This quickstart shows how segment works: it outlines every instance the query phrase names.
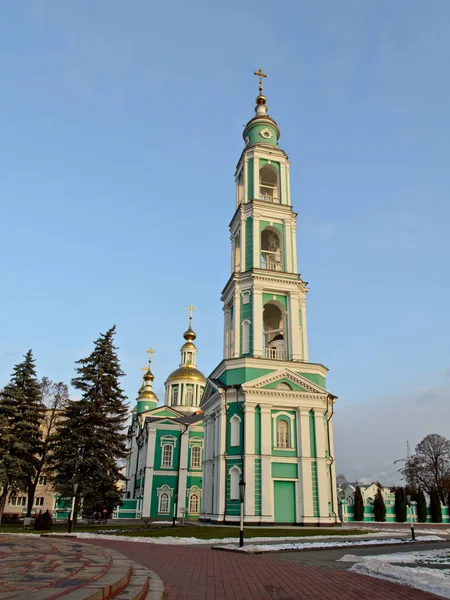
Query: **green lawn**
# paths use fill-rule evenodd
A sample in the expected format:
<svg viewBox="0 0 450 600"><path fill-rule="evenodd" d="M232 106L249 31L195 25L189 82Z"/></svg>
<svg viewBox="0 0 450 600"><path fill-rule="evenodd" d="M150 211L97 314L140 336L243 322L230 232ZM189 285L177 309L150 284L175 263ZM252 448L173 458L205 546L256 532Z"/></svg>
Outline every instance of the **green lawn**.
<svg viewBox="0 0 450 600"><path fill-rule="evenodd" d="M231 537L239 537L239 527L200 526L188 525L175 527L167 526L152 526L147 528L141 523L122 525L110 525L100 526L94 525L90 526L84 525L74 527L73 532L98 532L101 536L102 532L119 535L146 537L194 537L207 540L212 539L219 539ZM289 528L285 529L279 528L245 527L245 538L258 537L289 537L320 536L324 535L345 536L357 535L368 532L355 529L343 529L339 527L329 529L321 528L308 529L304 528ZM3 525L0 529L0 533L20 533L24 532L21 525ZM52 528L52 532L67 532L66 525L57 524ZM49 532L29 530L25 532L40 534Z"/></svg>

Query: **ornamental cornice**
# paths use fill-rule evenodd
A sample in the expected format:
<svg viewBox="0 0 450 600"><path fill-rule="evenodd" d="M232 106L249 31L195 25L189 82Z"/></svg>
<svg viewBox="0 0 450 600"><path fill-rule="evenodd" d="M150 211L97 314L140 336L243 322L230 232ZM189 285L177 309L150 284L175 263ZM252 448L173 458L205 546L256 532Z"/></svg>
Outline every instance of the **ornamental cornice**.
<svg viewBox="0 0 450 600"><path fill-rule="evenodd" d="M253 395L261 396L278 397L297 399L305 399L316 400L321 399L325 400L328 394L313 393L291 392L286 391L282 390L262 388L263 389L253 388L244 391L249 392Z"/></svg>

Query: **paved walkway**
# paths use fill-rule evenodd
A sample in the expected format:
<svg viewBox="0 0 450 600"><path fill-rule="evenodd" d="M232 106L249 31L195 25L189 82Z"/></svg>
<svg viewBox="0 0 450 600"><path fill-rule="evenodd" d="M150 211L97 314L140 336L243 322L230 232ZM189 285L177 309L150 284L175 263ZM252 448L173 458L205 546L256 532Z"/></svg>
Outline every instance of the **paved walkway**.
<svg viewBox="0 0 450 600"><path fill-rule="evenodd" d="M104 546L118 551L144 566L155 571L165 582L165 599L170 600L370 600L381 598L385 600L436 600L438 596L380 580L355 574L342 570L313 566L308 566L258 555L251 556L215 551L209 548L188 546L170 546L103 540L86 540L98 547Z"/></svg>
<svg viewBox="0 0 450 600"><path fill-rule="evenodd" d="M0 600L27 599L32 594L32 598L38 597L37 592L45 592L39 595L52 600L62 597L84 585L96 578L106 574L110 566L111 558L102 548L78 543L76 539L65 542L54 539L35 536L16 536L0 535Z"/></svg>

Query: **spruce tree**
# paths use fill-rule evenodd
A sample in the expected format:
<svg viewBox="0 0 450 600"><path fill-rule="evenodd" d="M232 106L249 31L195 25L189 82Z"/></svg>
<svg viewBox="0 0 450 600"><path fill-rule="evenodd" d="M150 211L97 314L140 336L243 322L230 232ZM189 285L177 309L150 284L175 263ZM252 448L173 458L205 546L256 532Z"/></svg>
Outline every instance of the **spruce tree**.
<svg viewBox="0 0 450 600"><path fill-rule="evenodd" d="M123 479L118 462L126 457L126 436L123 432L127 415L126 398L119 384L119 378L124 376L113 342L115 331L115 325L96 340L93 352L86 358L77 361L77 376L72 381L72 385L83 393L79 401L69 401L54 441L53 464L56 472L55 481L56 490L64 496L72 496L74 483L78 484L76 496L76 507L83 498L83 509L86 513L106 509L109 513L120 503L121 495L116 484Z"/></svg>
<svg viewBox="0 0 450 600"><path fill-rule="evenodd" d="M362 495L361 490L359 486L357 486L354 495L354 517L355 521L364 521L364 504Z"/></svg>
<svg viewBox="0 0 450 600"><path fill-rule="evenodd" d="M427 523L427 506L425 496L423 490L419 488L417 495L417 521L420 523Z"/></svg>
<svg viewBox="0 0 450 600"><path fill-rule="evenodd" d="M379 484L374 500L373 504L373 508L374 518L376 522L385 522L386 518L386 508L382 492L381 486Z"/></svg>
<svg viewBox="0 0 450 600"><path fill-rule="evenodd" d="M36 376L35 363L31 349L24 356L23 361L15 366L11 379L2 391L0 398L0 410L2 423L0 430L2 435L0 456L2 465L0 470L3 489L2 497L0 501L0 521L2 516L8 492L22 490L27 492L27 516L31 514L34 497L34 489L30 488L30 482L34 475L38 466L38 456L42 449L42 433L40 427L44 413L41 390Z"/></svg>
<svg viewBox="0 0 450 600"><path fill-rule="evenodd" d="M442 513L441 504L440 500L439 493L436 487L432 487L430 493L430 509L431 521L434 523L442 523Z"/></svg>
<svg viewBox="0 0 450 600"><path fill-rule="evenodd" d="M394 508L396 517L396 521L402 523L406 522L407 512L406 502L405 491L403 487L397 487L395 490L395 504Z"/></svg>

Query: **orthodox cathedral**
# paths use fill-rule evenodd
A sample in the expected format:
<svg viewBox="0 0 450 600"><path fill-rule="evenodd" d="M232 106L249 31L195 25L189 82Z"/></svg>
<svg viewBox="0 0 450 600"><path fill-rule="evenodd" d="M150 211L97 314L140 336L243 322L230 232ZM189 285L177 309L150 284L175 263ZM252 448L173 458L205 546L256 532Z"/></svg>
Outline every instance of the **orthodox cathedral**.
<svg viewBox="0 0 450 600"><path fill-rule="evenodd" d="M281 130L268 113L261 79L266 76L261 70L255 73L259 78L259 94L256 100L255 116L245 126L243 136L245 144L236 169L236 208L230 224L232 271L222 293L224 317L223 358L207 379L196 367L195 333L192 328L192 306L181 352L181 365L165 381L165 403L161 407L152 389L151 357L140 388L129 431L129 458L126 471L127 483L124 504L115 515L119 518L129 517L160 519L187 517L217 523L236 523L239 519L242 499L245 522L254 524L277 523L323 525L338 522L332 420L336 397L326 390L327 367L309 362L306 320L306 284L298 274L296 244L296 215L291 204L290 165L287 155L278 145Z"/></svg>

